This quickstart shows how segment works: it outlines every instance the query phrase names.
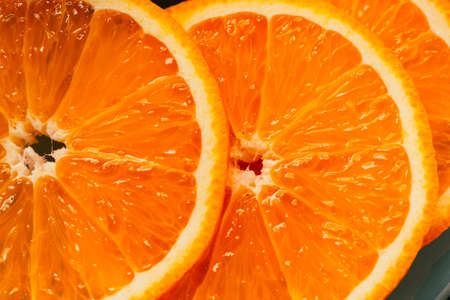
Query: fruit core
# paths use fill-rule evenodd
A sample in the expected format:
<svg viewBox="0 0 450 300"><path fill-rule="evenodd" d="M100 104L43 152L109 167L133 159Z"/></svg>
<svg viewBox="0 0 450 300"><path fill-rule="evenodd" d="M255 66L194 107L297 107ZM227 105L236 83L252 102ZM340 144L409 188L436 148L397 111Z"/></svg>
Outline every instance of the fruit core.
<svg viewBox="0 0 450 300"><path fill-rule="evenodd" d="M257 194L263 185L272 184L270 173L271 168L280 158L272 152L269 144L260 140L256 135L250 139L243 139L235 138L232 143L232 147L230 155L231 159L231 168L230 185L237 189L243 185L248 187Z"/></svg>
<svg viewBox="0 0 450 300"><path fill-rule="evenodd" d="M261 157L258 157L254 160L249 162L242 160L237 160L237 166L238 166L240 170L244 171L248 170L251 171L257 176L261 175L262 171L263 163L263 161Z"/></svg>
<svg viewBox="0 0 450 300"><path fill-rule="evenodd" d="M55 151L59 149L66 148L65 144L51 139L51 138L45 135L40 135L35 137L36 139L35 143L29 145L34 151L36 153L47 161L51 162L55 162L55 158L52 156L54 152Z"/></svg>
<svg viewBox="0 0 450 300"><path fill-rule="evenodd" d="M33 180L43 175L54 175L54 169L55 163L64 152L66 147L64 143L56 141L45 135L39 133L33 137L29 135L25 138L13 136L2 140L1 144L5 150L6 154L5 160L11 167L16 176L27 177Z"/></svg>

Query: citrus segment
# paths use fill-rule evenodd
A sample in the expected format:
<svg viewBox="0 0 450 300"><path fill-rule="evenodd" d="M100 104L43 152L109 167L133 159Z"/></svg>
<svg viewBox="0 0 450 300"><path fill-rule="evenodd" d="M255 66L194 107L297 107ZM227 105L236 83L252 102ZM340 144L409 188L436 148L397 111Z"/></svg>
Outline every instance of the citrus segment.
<svg viewBox="0 0 450 300"><path fill-rule="evenodd" d="M77 150L85 150L122 155L128 155L157 162L173 168L182 169L192 171L197 168L201 149L201 141L200 130L196 119L194 102L188 86L180 76L169 76L160 78L135 92L87 123L68 137L68 145ZM145 146L152 144L152 148Z"/></svg>
<svg viewBox="0 0 450 300"><path fill-rule="evenodd" d="M31 249L32 260L31 264L32 286L35 297L39 299L54 298L74 299L83 298L98 298L110 294L130 281L134 275L121 253L114 243L88 215L83 208L84 203L77 203L53 177L41 177L36 184L35 193L34 229L33 233L34 239Z"/></svg>
<svg viewBox="0 0 450 300"><path fill-rule="evenodd" d="M362 0L349 1L341 0L328 0L334 5L344 10L356 18L362 23L383 39L388 47L398 47L419 36L428 25L423 13L410 1L384 1Z"/></svg>
<svg viewBox="0 0 450 300"><path fill-rule="evenodd" d="M344 299L354 287L368 275L373 268L378 258L378 252L362 239L360 235L353 232L347 227L343 226L341 222L335 222L314 211L304 204L305 198L301 197L297 199L282 190L268 189L260 195L261 207L269 236L270 236L292 299L300 299L309 298L313 295L318 299Z"/></svg>
<svg viewBox="0 0 450 300"><path fill-rule="evenodd" d="M448 154L450 150L450 102L448 98L450 91L450 46L449 42L450 30L450 19L445 1L422 0L384 0L380 1L370 0L347 1L343 0L329 0L332 4L345 11L362 23L379 36L401 61L412 78L427 112L430 122L439 170L440 189L439 194L441 198L437 205L435 224L432 228L433 233L426 237L426 242L429 242L435 238L450 225L450 201L446 193L450 187L449 173L450 161ZM445 21L442 23L438 23L440 19Z"/></svg>
<svg viewBox="0 0 450 300"><path fill-rule="evenodd" d="M261 107L258 122L258 132L264 137L272 135L291 123L293 118L307 107L313 106L311 99L316 95L312 95L323 86L361 63L361 56L356 48L351 43L335 32L325 30L316 24L301 17L285 16L274 16L270 21L269 30L268 55ZM279 98L279 94L283 95L283 102ZM302 70L296 73L292 70Z"/></svg>
<svg viewBox="0 0 450 300"><path fill-rule="evenodd" d="M450 71L450 50L444 41L432 33L428 32L422 34L417 38L409 42L407 46L402 47L397 50L397 54L413 78L416 86L421 95L426 99L424 104L430 117L431 125L435 122L441 122L448 119L448 113L450 110L450 103L447 101L437 101L444 99L450 92L450 76L448 75ZM423 73L425 70L433 70L432 76ZM444 130L447 134L449 130ZM438 130L436 133L439 134Z"/></svg>
<svg viewBox="0 0 450 300"><path fill-rule="evenodd" d="M26 1L22 0L15 0L11 1L2 1L0 4L0 34L2 37L0 40L0 80L2 91L0 98L0 108L5 115L12 121L17 120L23 120L26 115L27 104L25 88L25 79L22 66L23 55L22 51L25 26Z"/></svg>
<svg viewBox="0 0 450 300"><path fill-rule="evenodd" d="M142 27L128 15L120 12L109 10L99 10L94 13L91 21L89 34L73 75L72 81L68 90L56 113L53 117L60 129L69 129L80 125L82 121L97 114L107 107L115 103L123 97L130 94L140 87L163 75L168 75L176 73L178 69L176 61L165 45L154 37L144 33Z"/></svg>
<svg viewBox="0 0 450 300"><path fill-rule="evenodd" d="M397 236L403 225L409 210L410 179L409 161L404 149L398 146L384 146L360 151L350 151L343 153L311 154L299 155L295 158L283 160L274 166L271 171L272 178L277 185L283 187L320 213L328 218L332 218L337 222L358 233L363 238L377 248L386 248Z"/></svg>
<svg viewBox="0 0 450 300"><path fill-rule="evenodd" d="M2 237L0 241L0 268L2 276L0 278L0 296L5 299L31 299L31 293L29 268L30 260L30 245L32 237L33 225L33 188L31 182L26 179L17 179L8 181L9 173L7 166L1 164L0 181L1 188L0 193L0 234Z"/></svg>
<svg viewBox="0 0 450 300"><path fill-rule="evenodd" d="M230 202L220 227L206 276L202 284L197 291L194 299L291 299L286 290L286 283L278 265L270 262L276 261L274 249L267 235L266 229L254 193L246 188L235 192ZM231 273L237 280L228 280Z"/></svg>
<svg viewBox="0 0 450 300"><path fill-rule="evenodd" d="M195 26L191 30L192 37L197 43L208 62L211 70L215 76L222 94L229 121L236 135L247 138L254 134L258 111L261 99L261 88L264 78L264 61L266 56L267 20L261 16L250 13L241 13L219 18L213 18L202 23L197 30Z"/></svg>
<svg viewBox="0 0 450 300"><path fill-rule="evenodd" d="M397 107L387 92L386 88L381 79L371 67L366 65L359 65L324 85L319 88L306 99L312 99L302 105L296 104L292 106L298 111L291 118L293 122L272 139L274 144L273 148L274 152L282 156L286 156L313 151L351 151L371 146L380 145L386 143L400 143L402 138L400 120ZM265 123L280 119L280 115L272 114L272 118L268 119Z"/></svg>
<svg viewBox="0 0 450 300"><path fill-rule="evenodd" d="M141 271L148 270L162 259L174 244L185 227L195 205L196 193L196 181L192 174L165 169L159 166L141 162L135 162L117 158L104 158L94 155L73 155L62 158L57 165L57 177L75 199L85 210L117 244L135 271Z"/></svg>
<svg viewBox="0 0 450 300"><path fill-rule="evenodd" d="M78 60L88 35L90 19L93 13L93 7L82 1L53 0L49 1L40 0L30 2L27 13L27 21L24 40L24 68L27 85L27 97L29 105L29 113L40 121L46 121L55 111L70 84L73 73L74 67Z"/></svg>

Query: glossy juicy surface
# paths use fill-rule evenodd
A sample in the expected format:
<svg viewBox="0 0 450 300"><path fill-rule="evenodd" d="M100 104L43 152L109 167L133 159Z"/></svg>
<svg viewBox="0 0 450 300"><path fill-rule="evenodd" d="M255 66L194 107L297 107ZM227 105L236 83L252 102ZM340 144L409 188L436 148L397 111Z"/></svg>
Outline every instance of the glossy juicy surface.
<svg viewBox="0 0 450 300"><path fill-rule="evenodd" d="M402 227L408 212L411 180L408 157L402 145L402 131L397 107L377 72L370 66L363 64L359 50L340 34L327 30L304 18L285 15L275 15L271 19L252 13L238 13L209 19L192 26L189 31L201 49L220 86L224 104L235 136L232 152L231 186L233 194L221 224L204 281L198 287L194 299L344 299L370 273L378 260L380 252L392 243ZM262 169L257 171L258 159Z"/></svg>
<svg viewBox="0 0 450 300"><path fill-rule="evenodd" d="M112 294L130 282L138 272L150 270L166 256L186 226L196 203L197 184L194 173L197 169L201 152L201 132L196 119L195 104L187 83L178 74L178 64L166 46L155 37L144 33L140 25L128 15L114 10L96 10L88 2L58 0L1 1L0 6L0 134L1 138L0 167L0 299L98 299ZM60 151L55 163L45 163L17 133L20 128L29 139L37 131L45 135L50 125L65 130L65 149Z"/></svg>

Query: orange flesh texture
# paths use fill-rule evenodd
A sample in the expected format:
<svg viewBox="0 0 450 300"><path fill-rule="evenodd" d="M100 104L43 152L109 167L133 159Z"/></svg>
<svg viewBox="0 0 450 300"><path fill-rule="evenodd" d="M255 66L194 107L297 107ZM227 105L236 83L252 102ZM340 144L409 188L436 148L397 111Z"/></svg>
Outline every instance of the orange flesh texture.
<svg viewBox="0 0 450 300"><path fill-rule="evenodd" d="M119 246L129 262L133 264L134 269L141 271L149 269L156 263L162 259L178 237L179 233L185 227L195 203L195 179L192 174L139 162L124 161L116 157L110 158L103 158L93 154L73 155L61 159L57 167L57 177L69 193L73 195L83 195L77 197L84 209L113 239ZM165 212L158 214L154 212Z"/></svg>
<svg viewBox="0 0 450 300"><path fill-rule="evenodd" d="M179 168L188 171L196 170L201 148L200 130L195 119L195 105L187 85L180 76L170 76L158 79L125 98L119 103L85 124L77 130L67 139L67 143L75 150L91 150L120 155L128 155L157 162L169 167Z"/></svg>
<svg viewBox="0 0 450 300"><path fill-rule="evenodd" d="M378 254L374 248L369 246L362 237L345 226L326 217L308 207L300 197L294 197L283 191L269 186L259 199L264 216L268 231L276 251L280 267L288 284L289 293L293 299L312 298L316 296L320 299L344 299L350 290L368 275L376 262ZM273 200L279 201L274 205Z"/></svg>
<svg viewBox="0 0 450 300"><path fill-rule="evenodd" d="M27 97L29 104L29 111L32 116L43 122L52 116L70 85L75 65L78 60L88 35L90 19L94 11L91 6L81 1L55 1L41 0L30 3L27 13L27 23L24 44L25 73L27 85Z"/></svg>
<svg viewBox="0 0 450 300"><path fill-rule="evenodd" d="M26 1L22 0L8 1L10 0L1 0L0 5L0 33L2 37L0 41L0 82L3 90L0 97L0 109L8 118L12 122L25 119L26 114L27 104L26 97L24 72L22 66L23 54L22 50L23 46L23 39L25 28Z"/></svg>
<svg viewBox="0 0 450 300"><path fill-rule="evenodd" d="M263 16L254 15L250 18L246 15L236 15L231 17L215 18L203 23L197 34L194 29L190 31L193 37L210 66L215 66L210 68L217 80L223 99L228 118L234 133L240 138L248 138L254 134L261 98L261 90L264 78L264 62L266 57L267 21Z"/></svg>
<svg viewBox="0 0 450 300"><path fill-rule="evenodd" d="M31 245L31 284L37 299L45 299L55 297L63 299L72 299L94 297L99 297L106 294L127 283L133 276L132 270L127 264L124 257L110 237L90 218L83 206L83 202L74 200L64 189L54 177L42 177L37 180L34 201L37 208L34 212L34 228L33 236L38 237Z"/></svg>
<svg viewBox="0 0 450 300"><path fill-rule="evenodd" d="M209 65L219 83L231 126L238 140L250 139L253 132L268 147L259 154L257 149L253 157L262 156L264 167L268 167L271 183L263 182L257 194L243 188L235 190L218 234L208 271L194 298L199 299L215 296L219 299L259 298L274 291L282 298L310 299L343 299L372 271L378 259L378 251L388 246L397 236L407 216L411 181L408 157L402 146L402 131L397 108L378 74L370 66L362 64L359 50L339 34L325 29L301 17L278 15L271 19L252 13L238 13L203 21L190 28L189 32L200 46ZM248 71L249 82L233 75L238 69L241 75ZM239 116L257 116L247 120L252 124L239 123ZM264 269L260 279L257 265ZM243 148L243 154L256 150ZM261 249L267 251L265 255L257 255Z"/></svg>
<svg viewBox="0 0 450 300"><path fill-rule="evenodd" d="M215 245L215 249L220 249L220 251L214 250L212 256L208 274L205 279L193 299L290 299L286 288L286 284L278 264L272 264L277 259L272 245L269 239L254 193L247 189L243 188L235 193L231 199L221 225ZM234 276L234 280L230 280L230 276Z"/></svg>
<svg viewBox="0 0 450 300"><path fill-rule="evenodd" d="M130 282L137 272L147 271L164 258L185 227L195 206L197 185L194 175L199 162L201 150L201 134L195 113L195 104L188 85L178 74L177 62L165 45L147 33L129 16L113 10L95 10L87 2L50 0L25 2L0 1L1 57L0 80L4 82L0 104L0 137L8 137L10 124L24 119L27 114L43 123L44 134L47 121L55 121L58 127L67 130L66 154L56 162L56 177L48 176L37 178L35 183L21 177L6 163L0 163L0 273L0 298L17 299L95 299L110 295ZM4 161L6 150L1 146L0 159Z"/></svg>
<svg viewBox="0 0 450 300"><path fill-rule="evenodd" d="M441 196L450 186L450 103L449 99L450 91L450 48L440 37L431 31L426 17L420 9L411 1L399 0L382 0L378 1L366 0L347 1L343 0L329 0L332 4L344 10L364 24L381 38L387 46L393 50L413 79L422 101L427 111L432 131L438 166L438 170Z"/></svg>
<svg viewBox="0 0 450 300"><path fill-rule="evenodd" d="M0 296L5 299L31 299L30 271L30 246L32 237L33 225L33 188L32 184L29 180L21 178L15 179L10 179L9 167L5 164L1 164L0 179L1 190L0 195L0 231L1 235L0 246L0 270L2 275L0 278Z"/></svg>
<svg viewBox="0 0 450 300"><path fill-rule="evenodd" d="M78 126L88 117L94 116L113 104L118 102L121 98L130 94L140 87L161 76L175 74L178 70L176 61L165 46L157 39L149 35L144 34L142 28L131 18L119 12L102 10L94 13L90 26L90 32L74 73L71 84L54 117L59 128L68 129Z"/></svg>

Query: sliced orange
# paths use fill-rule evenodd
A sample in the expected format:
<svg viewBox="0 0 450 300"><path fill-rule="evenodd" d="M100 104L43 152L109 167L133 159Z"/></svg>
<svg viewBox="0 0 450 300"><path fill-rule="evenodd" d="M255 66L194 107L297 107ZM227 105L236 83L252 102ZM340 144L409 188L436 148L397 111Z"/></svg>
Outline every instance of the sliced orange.
<svg viewBox="0 0 450 300"><path fill-rule="evenodd" d="M232 191L231 201L226 211L213 249L209 268L193 299L382 299L393 289L407 270L419 249L430 224L437 193L437 176L430 131L426 115L410 79L400 64L375 36L348 16L329 5L318 1L296 0L228 0L206 1L194 0L171 8L171 12L188 31L199 46L218 82L233 135L231 154L230 184Z"/></svg>
<svg viewBox="0 0 450 300"><path fill-rule="evenodd" d="M412 78L427 112L433 136L433 141L436 152L440 185L439 194L440 198L430 232L425 238L425 243L430 242L450 226L450 103L449 99L450 91L450 6L447 0L372 0L360 1L328 0L339 8L344 10L369 28L381 38L386 46L392 49Z"/></svg>
<svg viewBox="0 0 450 300"><path fill-rule="evenodd" d="M210 241L221 212L227 166L228 140L226 122L217 87L200 52L184 31L168 14L147 1L140 0L116 1L15 0L0 2L1 59L0 144L0 299L153 299L165 292L195 264ZM45 135L66 145L63 149L43 151L43 144L33 142L36 135Z"/></svg>

